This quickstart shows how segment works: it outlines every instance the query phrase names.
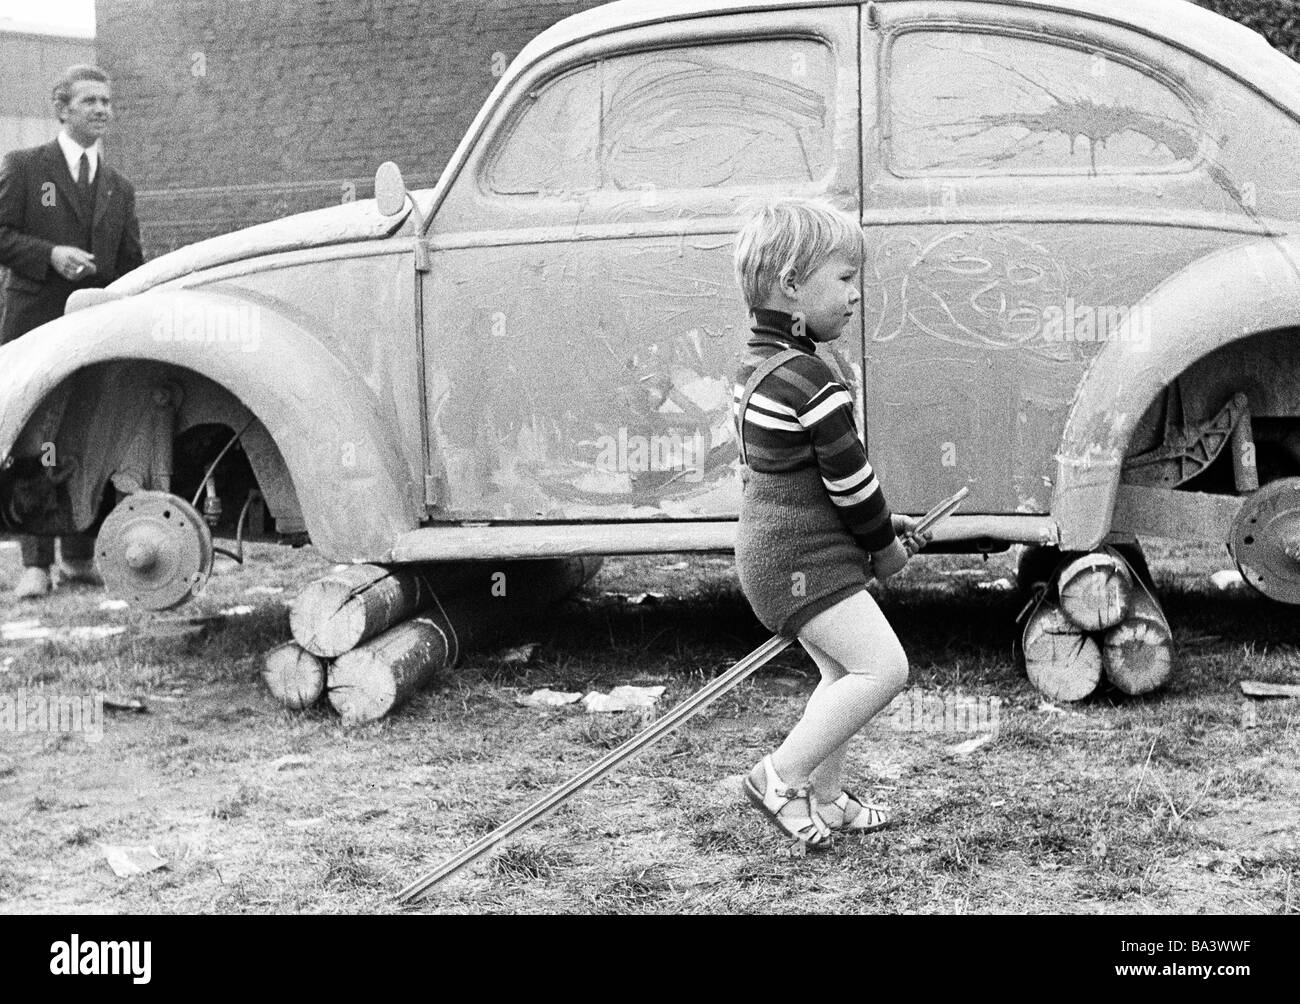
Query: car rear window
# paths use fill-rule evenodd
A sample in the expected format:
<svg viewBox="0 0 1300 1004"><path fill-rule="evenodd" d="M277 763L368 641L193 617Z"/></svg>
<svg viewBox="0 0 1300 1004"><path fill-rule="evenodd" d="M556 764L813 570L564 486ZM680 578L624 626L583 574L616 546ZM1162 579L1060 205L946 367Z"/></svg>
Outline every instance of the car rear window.
<svg viewBox="0 0 1300 1004"><path fill-rule="evenodd" d="M1039 37L952 30L920 30L903 33L890 45L888 61L887 153L891 172L901 175L947 175L1154 173L1186 171L1195 163L1203 137L1194 113L1170 85L1121 57Z"/></svg>

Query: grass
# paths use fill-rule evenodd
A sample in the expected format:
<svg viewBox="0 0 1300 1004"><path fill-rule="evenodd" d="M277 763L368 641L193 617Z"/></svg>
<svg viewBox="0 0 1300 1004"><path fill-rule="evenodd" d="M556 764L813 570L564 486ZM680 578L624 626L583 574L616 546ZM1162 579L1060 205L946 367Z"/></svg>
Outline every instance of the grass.
<svg viewBox="0 0 1300 1004"><path fill-rule="evenodd" d="M789 650L671 736L646 749L527 832L439 887L416 909L445 913L1094 912L1299 912L1300 718L1296 700L1246 701L1236 686L1241 678L1294 682L1300 669L1300 624L1291 608L1210 588L1206 575L1227 563L1215 548L1148 548L1178 646L1179 674L1164 691L1140 699L1105 691L1075 705L1052 707L1029 685L1011 657L1019 595L980 586L1010 575L1010 557L925 557L876 595L909 654L912 686L932 695L1001 699L997 735L968 756L952 750L970 734L908 731L882 719L853 745L849 765L857 789L896 813L889 831L840 841L829 852L803 855L748 806L739 793L739 776L797 720L816 673L801 651ZM628 739L764 640L723 557L674 556L610 559L593 584L509 641L539 643L527 663L476 652L385 721L348 730L325 707L290 714L269 698L260 679L260 653L289 636L285 600L330 565L312 552L258 547L249 568L224 570L194 605L166 615L100 609L103 593L73 590L26 607L0 595L0 622L125 625L126 633L91 641L0 641L0 692L138 695L147 713L108 713L102 743L66 735L0 735L0 885L7 911L382 912L396 910L392 893ZM514 697L540 687L585 693L624 684L667 687L654 713L587 716L580 705L541 710L518 706ZM103 861L100 843L155 845L170 867L131 879L116 879ZM201 631L175 636L176 619L209 616ZM0 582L16 573L17 553L0 549ZM251 615L220 617L221 609L253 603ZM665 594L656 603L630 600L647 591Z"/></svg>

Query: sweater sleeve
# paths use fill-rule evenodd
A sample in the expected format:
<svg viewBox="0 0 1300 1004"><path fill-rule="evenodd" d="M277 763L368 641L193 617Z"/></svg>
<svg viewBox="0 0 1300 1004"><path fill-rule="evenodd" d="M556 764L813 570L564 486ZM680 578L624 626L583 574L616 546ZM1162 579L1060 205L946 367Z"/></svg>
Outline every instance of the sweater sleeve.
<svg viewBox="0 0 1300 1004"><path fill-rule="evenodd" d="M846 527L863 549L872 552L887 548L895 539L890 510L857 432L851 396L846 388L835 380L824 363L817 361L817 372L809 371L801 375L814 378L806 384L809 395L805 403L796 409L797 420L809 436L824 487Z"/></svg>

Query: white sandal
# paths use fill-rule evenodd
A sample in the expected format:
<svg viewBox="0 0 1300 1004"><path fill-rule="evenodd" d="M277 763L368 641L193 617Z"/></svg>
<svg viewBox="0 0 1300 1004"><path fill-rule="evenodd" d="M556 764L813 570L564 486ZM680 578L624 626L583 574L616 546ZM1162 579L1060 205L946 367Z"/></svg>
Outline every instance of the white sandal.
<svg viewBox="0 0 1300 1004"><path fill-rule="evenodd" d="M831 833L817 812L810 784L805 784L797 788L786 786L776 773L769 755L763 757L761 763L764 773L766 790L761 793L748 774L744 782L744 790L750 801L784 833L796 839L808 849L822 849L830 847ZM803 799L808 807L807 815L779 814L788 804Z"/></svg>
<svg viewBox="0 0 1300 1004"><path fill-rule="evenodd" d="M837 825L827 822L818 809L818 816L822 823L831 831L856 832L864 833L882 829L892 824L892 818L885 807L864 802L848 790L843 790L837 798L824 804L838 807L842 814L841 822ZM855 812L850 815L850 805L857 807Z"/></svg>

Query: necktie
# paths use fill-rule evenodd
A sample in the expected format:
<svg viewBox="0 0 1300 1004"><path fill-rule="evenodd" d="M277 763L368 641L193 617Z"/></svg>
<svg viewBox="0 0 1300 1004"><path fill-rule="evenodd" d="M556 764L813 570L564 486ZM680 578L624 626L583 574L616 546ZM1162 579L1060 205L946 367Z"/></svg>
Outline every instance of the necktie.
<svg viewBox="0 0 1300 1004"><path fill-rule="evenodd" d="M89 166L88 155L84 150L80 157L77 181L78 188L83 195L87 194L90 186Z"/></svg>

